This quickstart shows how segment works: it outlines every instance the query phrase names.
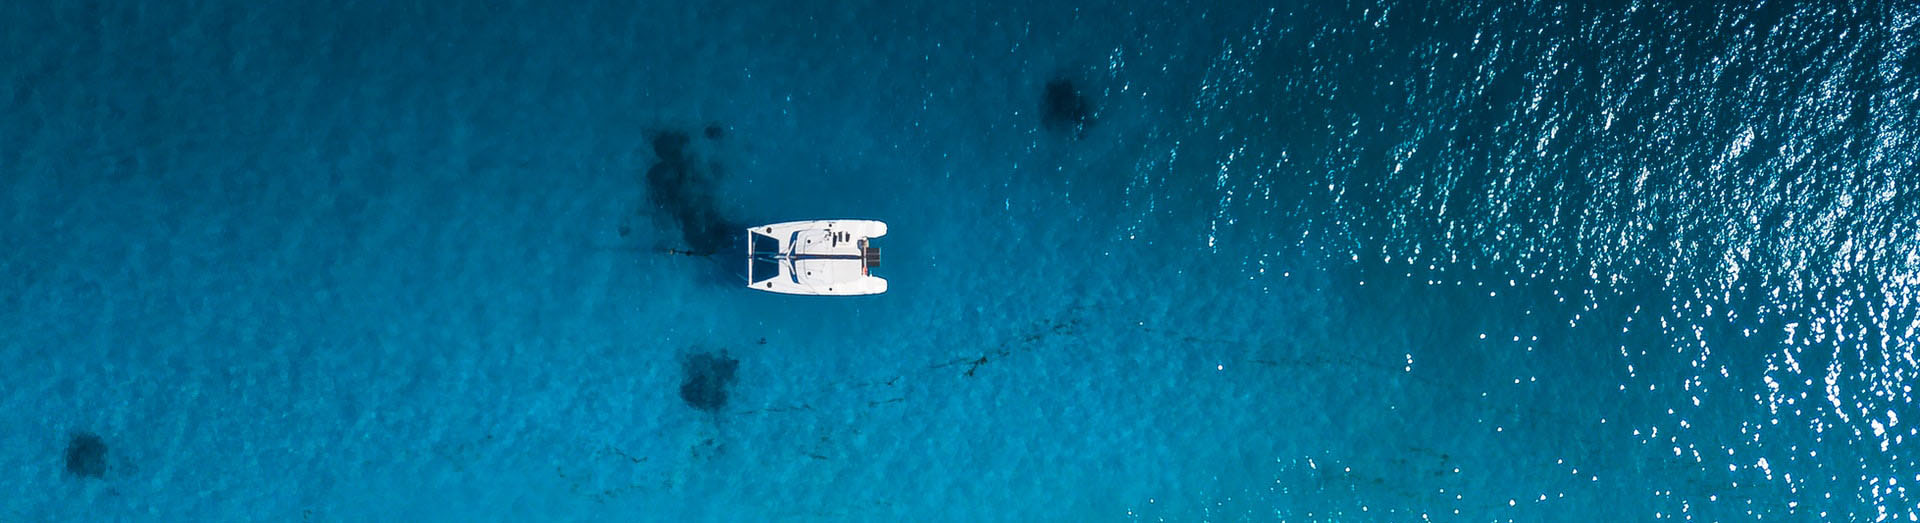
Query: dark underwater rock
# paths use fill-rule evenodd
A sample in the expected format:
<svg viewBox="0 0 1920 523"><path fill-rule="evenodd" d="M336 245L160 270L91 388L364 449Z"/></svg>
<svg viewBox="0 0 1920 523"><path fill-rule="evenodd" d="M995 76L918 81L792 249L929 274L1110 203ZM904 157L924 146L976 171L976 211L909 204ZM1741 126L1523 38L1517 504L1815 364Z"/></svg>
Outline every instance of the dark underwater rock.
<svg viewBox="0 0 1920 523"><path fill-rule="evenodd" d="M1085 138L1089 129L1096 121L1096 111L1093 105L1072 80L1065 78L1055 78L1047 83L1042 94L1040 112L1042 127L1052 132L1068 135L1075 139Z"/></svg>
<svg viewBox="0 0 1920 523"><path fill-rule="evenodd" d="M723 353L703 353L687 356L682 360L683 381L680 387L680 397L689 407L715 415L727 405L731 388L734 382L739 362Z"/></svg>
<svg viewBox="0 0 1920 523"><path fill-rule="evenodd" d="M664 131L656 134L650 142L658 160L646 172L645 180L650 201L679 227L688 250L697 255L711 255L737 247L746 225L725 216L721 211L721 202L716 182L721 173L718 162L699 162L692 151L690 135L681 131Z"/></svg>
<svg viewBox="0 0 1920 523"><path fill-rule="evenodd" d="M71 436L64 454L65 470L71 475L84 478L100 478L107 472L107 462L108 447L98 435L88 432L80 432Z"/></svg>

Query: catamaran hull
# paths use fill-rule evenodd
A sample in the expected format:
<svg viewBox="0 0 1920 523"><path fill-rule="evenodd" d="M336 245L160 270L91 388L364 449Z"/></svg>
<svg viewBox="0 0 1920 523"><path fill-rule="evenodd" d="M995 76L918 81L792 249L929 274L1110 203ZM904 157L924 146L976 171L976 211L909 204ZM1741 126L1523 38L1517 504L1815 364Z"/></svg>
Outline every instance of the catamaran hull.
<svg viewBox="0 0 1920 523"><path fill-rule="evenodd" d="M758 290L786 294L852 296L884 293L888 287L887 280L871 275L871 269L879 264L879 249L870 245L870 240L887 234L887 224L874 220L813 220L778 223L747 229L747 261L748 287Z"/></svg>

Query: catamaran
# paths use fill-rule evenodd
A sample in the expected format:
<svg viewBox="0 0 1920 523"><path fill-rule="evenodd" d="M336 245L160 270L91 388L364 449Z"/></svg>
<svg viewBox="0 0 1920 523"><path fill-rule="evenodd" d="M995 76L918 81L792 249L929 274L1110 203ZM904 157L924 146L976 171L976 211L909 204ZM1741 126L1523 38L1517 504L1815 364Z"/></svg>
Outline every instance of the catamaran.
<svg viewBox="0 0 1920 523"><path fill-rule="evenodd" d="M871 239L887 235L887 224L873 220L812 220L778 223L748 229L747 240L748 266L747 277L748 286L758 290L786 294L847 296L885 293L888 281L871 274L871 270L880 265L880 249L871 245Z"/></svg>

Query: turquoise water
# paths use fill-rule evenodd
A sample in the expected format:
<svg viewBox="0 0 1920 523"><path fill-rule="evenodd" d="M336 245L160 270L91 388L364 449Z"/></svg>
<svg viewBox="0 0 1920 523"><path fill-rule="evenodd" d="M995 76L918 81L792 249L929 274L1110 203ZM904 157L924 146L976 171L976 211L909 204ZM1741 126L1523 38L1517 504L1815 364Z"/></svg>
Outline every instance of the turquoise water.
<svg viewBox="0 0 1920 523"><path fill-rule="evenodd" d="M1916 518L1916 344L1920 339L1919 9L1903 6L1494 3L1037 6L1016 2L911 6L887 1L744 5L507 2L288 4L11 2L0 13L0 397L0 520L557 521L1879 520ZM838 299L753 294L728 279L735 257L671 254L709 240L701 227L824 217L885 219L887 295ZM683 160L665 163L653 140L687 134ZM650 185L648 172L669 163L691 182Z"/></svg>

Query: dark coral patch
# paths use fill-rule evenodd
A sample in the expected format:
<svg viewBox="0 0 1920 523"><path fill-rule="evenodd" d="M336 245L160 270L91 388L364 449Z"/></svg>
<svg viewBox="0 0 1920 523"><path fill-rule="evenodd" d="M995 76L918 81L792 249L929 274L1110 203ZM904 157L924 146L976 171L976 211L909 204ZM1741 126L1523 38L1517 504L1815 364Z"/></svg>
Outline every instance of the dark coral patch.
<svg viewBox="0 0 1920 523"><path fill-rule="evenodd" d="M88 432L81 432L71 436L64 454L65 470L72 475L84 478L100 478L107 472L107 446L99 436Z"/></svg>
<svg viewBox="0 0 1920 523"><path fill-rule="evenodd" d="M648 195L654 206L665 213L681 230L683 239L691 252L700 255L715 254L736 246L736 240L746 226L722 215L717 185L720 172L717 162L696 160L688 133L677 131L665 131L655 135L650 142L658 161L645 172Z"/></svg>
<svg viewBox="0 0 1920 523"><path fill-rule="evenodd" d="M739 364L738 360L729 357L724 352L718 353L704 353L688 356L682 361L683 381L680 387L680 397L689 407L712 414L717 413L727 405L729 398L729 393L734 381Z"/></svg>
<svg viewBox="0 0 1920 523"><path fill-rule="evenodd" d="M1096 111L1093 105L1072 80L1064 78L1056 78L1047 83L1042 94L1040 113L1042 126L1049 131L1066 134L1076 139L1084 138L1088 130L1096 121Z"/></svg>

